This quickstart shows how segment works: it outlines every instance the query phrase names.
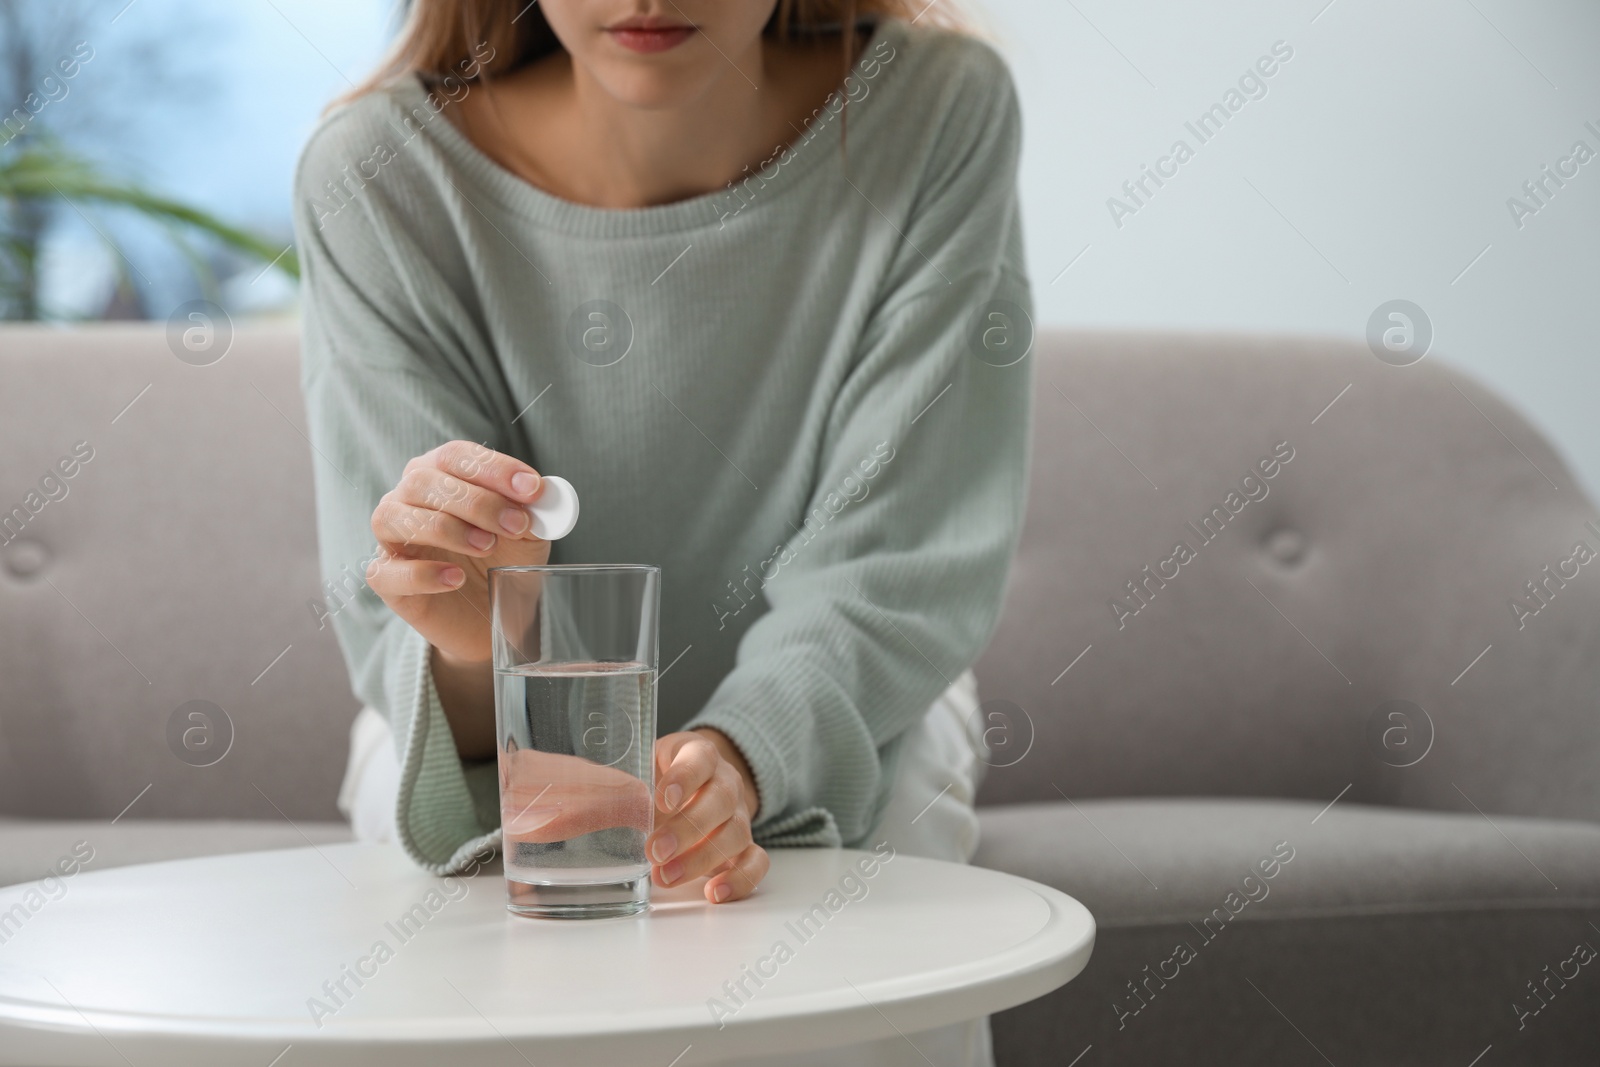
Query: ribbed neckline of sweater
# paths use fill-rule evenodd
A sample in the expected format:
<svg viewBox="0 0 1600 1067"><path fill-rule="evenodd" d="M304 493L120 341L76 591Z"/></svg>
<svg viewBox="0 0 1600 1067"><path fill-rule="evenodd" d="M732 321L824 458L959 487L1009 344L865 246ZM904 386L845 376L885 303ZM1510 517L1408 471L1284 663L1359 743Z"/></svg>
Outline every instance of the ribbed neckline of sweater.
<svg viewBox="0 0 1600 1067"><path fill-rule="evenodd" d="M500 165L469 139L446 115L426 128L436 146L457 169L457 176L470 179L472 191L486 195L510 214L542 226L582 237L637 237L723 226L725 216L757 211L797 184L829 154L838 151L838 139L829 133L838 126L838 115L823 110L794 140L770 158L773 165L716 191L662 205L625 209L603 208L574 202L549 193ZM879 61L881 68L873 79L862 73L879 41L888 40L898 56L906 45L907 27L897 18L878 19L874 31L850 73L873 86L863 100L848 105L848 142L862 141L878 122L877 113L893 110L892 106L869 108L861 104L879 94L895 63ZM397 103L408 110L423 101L429 89L419 80L407 77L392 89ZM843 79L833 92L843 93Z"/></svg>

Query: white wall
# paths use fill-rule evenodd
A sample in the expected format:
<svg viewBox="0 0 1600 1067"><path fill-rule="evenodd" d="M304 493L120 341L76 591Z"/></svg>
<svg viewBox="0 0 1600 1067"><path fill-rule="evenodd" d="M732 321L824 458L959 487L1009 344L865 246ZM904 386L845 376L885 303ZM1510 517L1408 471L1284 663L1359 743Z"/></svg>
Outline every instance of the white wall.
<svg viewBox="0 0 1600 1067"><path fill-rule="evenodd" d="M1378 305L1402 297L1423 307L1436 330L1433 352L1489 382L1551 435L1591 494L1600 493L1600 369L1595 332L1600 305L1600 155L1518 227L1506 205L1524 183L1569 154L1578 139L1600 154L1600 4L1590 0L1099 0L978 0L1018 78L1026 120L1023 207L1038 314L1042 324L1298 330L1360 337ZM1203 145L1186 128L1280 40L1294 53L1213 139ZM1196 154L1118 228L1106 203L1182 137Z"/></svg>

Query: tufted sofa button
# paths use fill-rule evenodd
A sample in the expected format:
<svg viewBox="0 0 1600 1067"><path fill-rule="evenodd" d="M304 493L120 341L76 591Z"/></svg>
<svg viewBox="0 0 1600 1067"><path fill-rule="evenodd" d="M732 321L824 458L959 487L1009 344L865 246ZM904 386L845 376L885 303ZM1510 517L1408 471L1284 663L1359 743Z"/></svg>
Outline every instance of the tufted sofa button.
<svg viewBox="0 0 1600 1067"><path fill-rule="evenodd" d="M1281 529L1274 533L1267 539L1266 546L1270 554L1285 566L1295 565L1303 559L1307 548L1307 538L1299 532L1291 529Z"/></svg>
<svg viewBox="0 0 1600 1067"><path fill-rule="evenodd" d="M33 579L42 569L49 555L43 545L34 540L17 540L6 546L0 554L0 560L6 572L14 578L22 580Z"/></svg>

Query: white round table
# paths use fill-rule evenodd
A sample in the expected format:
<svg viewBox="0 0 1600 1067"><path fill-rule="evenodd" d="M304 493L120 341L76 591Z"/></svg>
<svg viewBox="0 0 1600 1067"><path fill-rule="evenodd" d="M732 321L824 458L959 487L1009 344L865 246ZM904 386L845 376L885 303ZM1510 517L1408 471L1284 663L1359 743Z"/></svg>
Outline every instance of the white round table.
<svg viewBox="0 0 1600 1067"><path fill-rule="evenodd" d="M537 920L507 913L498 861L472 878L439 879L419 870L396 847L353 844L212 857L80 873L28 898L29 884L0 888L0 918L20 903L27 916L0 931L0 1066L37 1067L404 1065L693 1065L909 1034L1012 1007L1059 987L1083 970L1092 949L1095 924L1084 907L1060 891L1001 872L899 855L884 863L871 853L820 849L778 850L759 894L731 905L709 906L695 885L655 893L643 915L605 920Z"/></svg>

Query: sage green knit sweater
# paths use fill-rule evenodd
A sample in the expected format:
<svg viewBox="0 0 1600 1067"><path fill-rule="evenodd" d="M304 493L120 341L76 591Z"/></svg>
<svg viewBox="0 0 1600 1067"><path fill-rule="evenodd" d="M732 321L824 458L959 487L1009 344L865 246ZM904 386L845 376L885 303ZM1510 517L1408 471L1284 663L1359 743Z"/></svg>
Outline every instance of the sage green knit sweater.
<svg viewBox="0 0 1600 1067"><path fill-rule="evenodd" d="M554 198L498 167L452 125L449 94L408 80L332 111L312 136L297 169L294 212L305 278L302 382L308 406L324 576L361 572L375 550L369 515L410 459L449 439L472 439L572 481L583 500L579 526L553 547L552 562L645 562L662 567L660 732L707 725L725 732L748 758L761 797L756 839L765 845L861 844L887 801L902 734L977 656L994 628L1024 506L1031 395L1030 306L1016 196L1020 117L1007 69L985 43L892 19L880 24L841 93L851 100L840 122L837 95L791 145L741 182L718 193L641 210L603 210ZM435 873L459 870L499 835L495 764L460 759L432 682L426 642L366 588L331 618L358 696L392 724L402 768L396 825L409 855Z"/></svg>

